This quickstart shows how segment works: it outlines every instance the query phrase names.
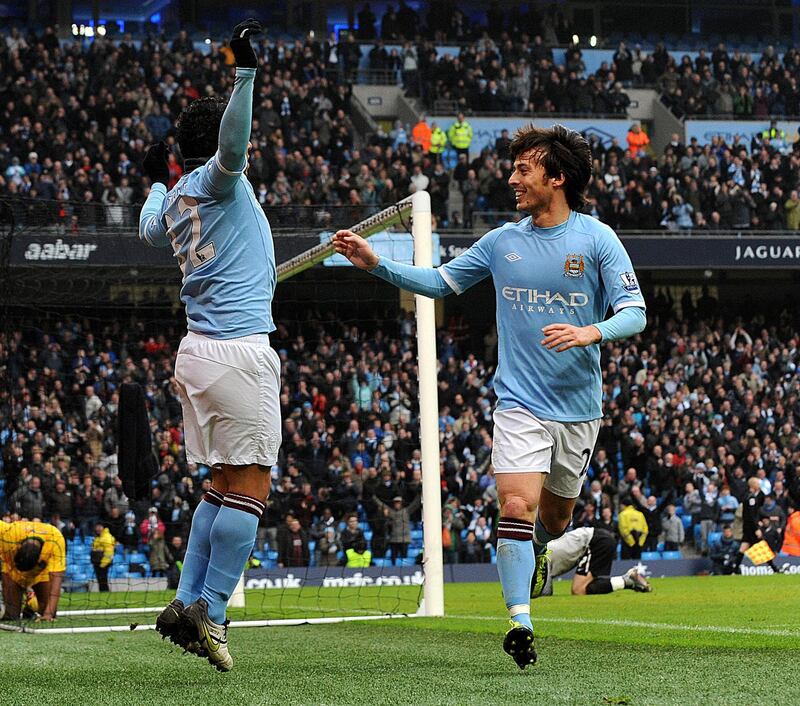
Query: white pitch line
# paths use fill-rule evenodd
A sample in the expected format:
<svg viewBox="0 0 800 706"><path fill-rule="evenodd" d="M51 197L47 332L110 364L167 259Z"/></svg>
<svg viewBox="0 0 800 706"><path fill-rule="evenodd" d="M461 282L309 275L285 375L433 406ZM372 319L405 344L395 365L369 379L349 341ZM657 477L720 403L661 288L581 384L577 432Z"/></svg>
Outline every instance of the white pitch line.
<svg viewBox="0 0 800 706"><path fill-rule="evenodd" d="M667 630L697 632L708 632L773 636L800 637L800 630L754 628L707 625L684 625L630 620L587 618L566 618L542 617L533 615L534 624L541 622L547 623L590 624L595 625L643 628L659 630ZM500 617L482 616L458 615L447 614L446 617L477 620L500 620Z"/></svg>

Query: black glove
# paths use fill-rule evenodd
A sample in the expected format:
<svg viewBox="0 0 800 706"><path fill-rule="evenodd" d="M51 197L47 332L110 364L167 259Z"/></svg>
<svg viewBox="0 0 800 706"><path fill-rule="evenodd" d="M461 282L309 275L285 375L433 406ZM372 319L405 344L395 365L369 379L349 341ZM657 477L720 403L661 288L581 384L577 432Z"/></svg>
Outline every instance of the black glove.
<svg viewBox="0 0 800 706"><path fill-rule="evenodd" d="M167 186L169 179L168 158L170 150L164 141L155 144L149 147L142 163L142 168L146 176L150 179L151 183L161 183Z"/></svg>
<svg viewBox="0 0 800 706"><path fill-rule="evenodd" d="M256 55L250 43L250 37L261 33L263 28L260 22L254 18L249 18L235 27L229 45L234 54L236 66L246 68L257 68L258 64Z"/></svg>

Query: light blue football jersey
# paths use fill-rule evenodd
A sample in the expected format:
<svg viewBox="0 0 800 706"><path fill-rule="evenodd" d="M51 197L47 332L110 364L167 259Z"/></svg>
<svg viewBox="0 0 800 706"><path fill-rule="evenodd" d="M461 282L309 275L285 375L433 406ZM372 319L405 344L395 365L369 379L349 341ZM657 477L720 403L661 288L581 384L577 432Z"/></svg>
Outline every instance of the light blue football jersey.
<svg viewBox="0 0 800 706"><path fill-rule="evenodd" d="M546 349L541 343L545 337L541 330L549 324L566 323L578 326L590 325L604 320L610 305L616 312L626 307L646 307L628 254L612 229L590 216L571 212L566 222L551 228L535 228L528 217L518 223L508 223L486 234L464 253L438 269L447 284L458 294L489 276L493 277L496 293L499 359L494 385L500 408L523 407L542 419L569 422L594 420L602 417L602 394L599 346L577 347L561 353Z"/></svg>
<svg viewBox="0 0 800 706"><path fill-rule="evenodd" d="M228 171L215 156L204 165L184 175L166 196L159 210L145 221L143 233L149 244L157 246L172 245L183 275L180 297L185 305L189 330L216 339L228 339L259 333L269 333L275 329L271 309L277 279L274 248L270 226L249 182L242 171Z"/></svg>

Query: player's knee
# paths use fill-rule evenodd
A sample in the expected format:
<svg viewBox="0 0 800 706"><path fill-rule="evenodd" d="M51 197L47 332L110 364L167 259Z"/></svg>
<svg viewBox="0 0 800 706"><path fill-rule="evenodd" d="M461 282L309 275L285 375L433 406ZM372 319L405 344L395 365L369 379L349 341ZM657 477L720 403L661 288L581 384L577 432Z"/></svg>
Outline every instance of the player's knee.
<svg viewBox="0 0 800 706"><path fill-rule="evenodd" d="M586 595L587 591L585 585L572 585L571 590L571 595Z"/></svg>
<svg viewBox="0 0 800 706"><path fill-rule="evenodd" d="M533 499L517 495L512 495L503 499L501 503L501 512L503 516L521 519L527 519L535 513L537 504Z"/></svg>

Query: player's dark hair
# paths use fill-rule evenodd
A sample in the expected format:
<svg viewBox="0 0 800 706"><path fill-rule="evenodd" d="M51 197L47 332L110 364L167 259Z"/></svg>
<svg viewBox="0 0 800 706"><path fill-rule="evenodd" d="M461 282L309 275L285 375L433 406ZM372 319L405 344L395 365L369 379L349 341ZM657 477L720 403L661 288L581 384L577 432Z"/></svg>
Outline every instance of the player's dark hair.
<svg viewBox="0 0 800 706"><path fill-rule="evenodd" d="M181 113L176 123L176 140L184 159L210 158L216 153L218 146L220 125L228 100L218 97L205 97L196 100L189 104Z"/></svg>
<svg viewBox="0 0 800 706"><path fill-rule="evenodd" d="M27 572L31 570L38 564L43 546L43 541L37 537L30 537L22 542L14 557L14 565L19 572Z"/></svg>
<svg viewBox="0 0 800 706"><path fill-rule="evenodd" d="M534 151L534 158L544 169L547 176L554 179L564 175L564 193L570 209L578 211L585 205L584 193L591 179L592 165L591 151L587 141L581 134L558 124L542 129L531 124L517 130L510 144L510 152L514 161L528 152Z"/></svg>

